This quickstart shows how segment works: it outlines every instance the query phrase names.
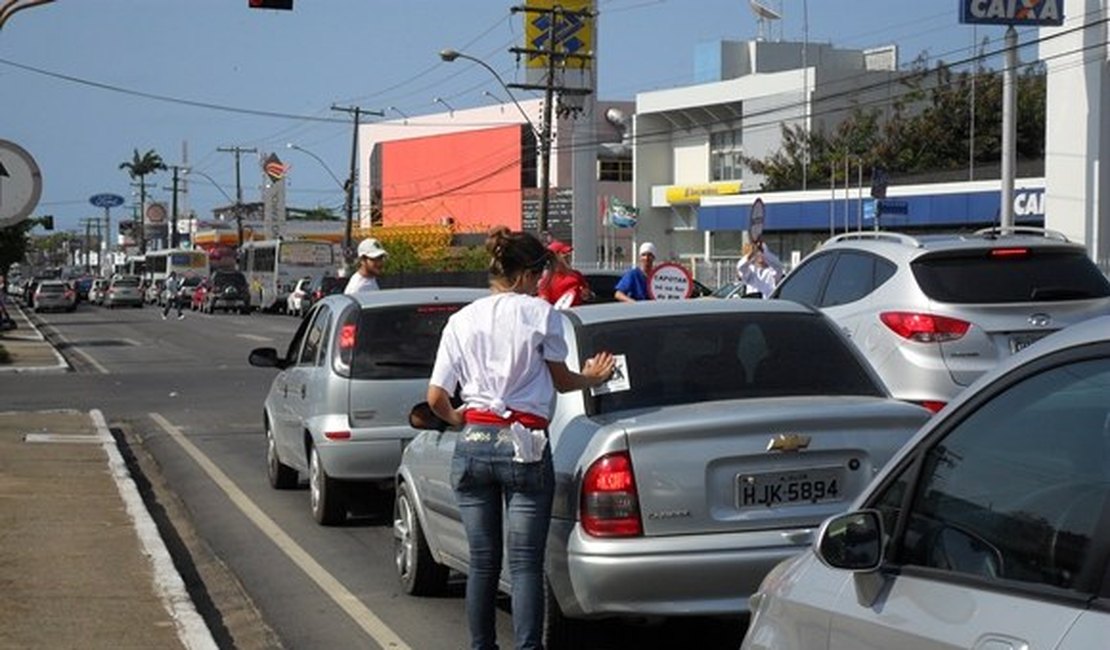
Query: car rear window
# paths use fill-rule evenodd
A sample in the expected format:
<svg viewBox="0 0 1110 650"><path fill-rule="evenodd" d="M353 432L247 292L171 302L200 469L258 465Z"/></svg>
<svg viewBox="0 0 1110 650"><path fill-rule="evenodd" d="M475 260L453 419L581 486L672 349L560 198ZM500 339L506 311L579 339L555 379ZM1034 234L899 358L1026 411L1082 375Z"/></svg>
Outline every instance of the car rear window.
<svg viewBox="0 0 1110 650"><path fill-rule="evenodd" d="M875 382L855 353L823 317L813 314L727 314L627 320L591 326L579 336L585 358L602 349L626 357L630 389L594 397L591 412L597 414L633 409L725 399L819 395L885 396L885 390Z"/></svg>
<svg viewBox="0 0 1110 650"><path fill-rule="evenodd" d="M353 379L417 379L430 377L442 331L451 315L463 307L465 303L436 303L360 310L350 372Z"/></svg>
<svg viewBox="0 0 1110 650"><path fill-rule="evenodd" d="M113 281L112 286L123 287L138 287L140 283L139 278L124 278Z"/></svg>
<svg viewBox="0 0 1110 650"><path fill-rule="evenodd" d="M327 276L321 278L320 290L326 294L339 293L343 291L348 280L348 278L342 278Z"/></svg>
<svg viewBox="0 0 1110 650"><path fill-rule="evenodd" d="M999 247L1000 253L994 253L990 250L978 250L971 253L925 255L912 264L913 273L924 293L933 300L946 303L987 304L1081 300L1110 296L1110 283L1093 262L1083 252L1011 248L1006 250Z"/></svg>
<svg viewBox="0 0 1110 650"><path fill-rule="evenodd" d="M241 274L237 273L223 273L214 275L212 281L214 286L223 286L232 285L241 287L245 287L247 284L245 277Z"/></svg>
<svg viewBox="0 0 1110 650"><path fill-rule="evenodd" d="M44 283L40 285L40 293L64 293L65 289L65 286L61 284L48 283Z"/></svg>

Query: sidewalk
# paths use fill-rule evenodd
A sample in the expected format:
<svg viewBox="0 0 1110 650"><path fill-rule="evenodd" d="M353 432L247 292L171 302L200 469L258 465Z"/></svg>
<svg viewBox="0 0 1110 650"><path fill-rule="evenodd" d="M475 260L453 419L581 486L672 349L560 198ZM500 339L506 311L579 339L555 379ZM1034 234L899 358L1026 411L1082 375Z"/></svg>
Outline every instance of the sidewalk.
<svg viewBox="0 0 1110 650"><path fill-rule="evenodd" d="M17 325L16 329L0 331L0 346L10 355L7 361L0 359L0 373L21 372L64 372L69 370L69 364L44 337L29 319L22 308L9 299L5 304L8 313Z"/></svg>
<svg viewBox="0 0 1110 650"><path fill-rule="evenodd" d="M0 412L0 647L39 648L216 648L215 641L197 613L99 411Z"/></svg>

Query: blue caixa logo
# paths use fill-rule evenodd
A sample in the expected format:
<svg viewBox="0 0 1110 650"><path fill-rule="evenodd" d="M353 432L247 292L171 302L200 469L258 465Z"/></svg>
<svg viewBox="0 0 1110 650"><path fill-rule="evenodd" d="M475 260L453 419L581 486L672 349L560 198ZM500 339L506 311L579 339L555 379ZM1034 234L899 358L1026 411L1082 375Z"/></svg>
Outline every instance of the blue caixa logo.
<svg viewBox="0 0 1110 650"><path fill-rule="evenodd" d="M961 13L960 22L967 24L980 24L1009 25L1030 27L1037 26L1061 26L1064 19L1063 0L961 0Z"/></svg>

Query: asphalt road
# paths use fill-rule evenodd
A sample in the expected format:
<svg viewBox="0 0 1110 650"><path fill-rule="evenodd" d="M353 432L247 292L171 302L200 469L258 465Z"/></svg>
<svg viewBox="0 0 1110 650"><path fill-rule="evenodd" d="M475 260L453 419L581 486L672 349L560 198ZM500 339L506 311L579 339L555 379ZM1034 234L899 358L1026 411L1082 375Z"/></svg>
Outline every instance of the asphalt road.
<svg viewBox="0 0 1110 650"><path fill-rule="evenodd" d="M270 488L265 474L261 405L275 371L250 367L245 360L250 349L267 345L283 351L299 321L283 315L206 315L188 311L185 320L162 320L156 308L106 310L83 303L76 312L40 315L44 331L77 370L63 374L22 376L4 393L14 410L39 410L56 408L101 409L111 426L123 432L156 501L154 508L170 526L165 533L199 605L222 644L229 647L454 649L465 647L467 636L461 577L448 597L427 600L408 597L401 590L393 569L390 501L367 494L365 511L344 526L327 528L316 525L309 514L307 489L276 491ZM737 648L742 631L738 622L691 620L659 624L599 626L595 648ZM501 608L497 624L503 644L512 638L508 606Z"/></svg>

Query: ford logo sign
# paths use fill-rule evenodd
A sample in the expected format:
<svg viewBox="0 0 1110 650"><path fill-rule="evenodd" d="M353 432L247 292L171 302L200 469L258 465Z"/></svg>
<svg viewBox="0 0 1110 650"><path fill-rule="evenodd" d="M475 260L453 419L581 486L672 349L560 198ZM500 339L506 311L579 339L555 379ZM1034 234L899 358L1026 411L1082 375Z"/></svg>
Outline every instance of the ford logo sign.
<svg viewBox="0 0 1110 650"><path fill-rule="evenodd" d="M1035 313L1029 317L1028 321L1032 326L1040 328L1048 327L1051 323L1052 319L1050 315L1043 313Z"/></svg>

